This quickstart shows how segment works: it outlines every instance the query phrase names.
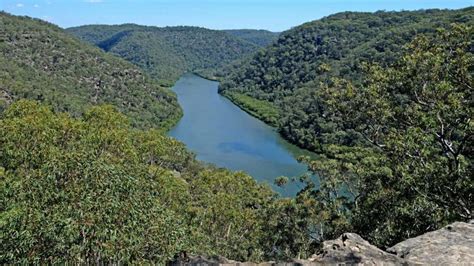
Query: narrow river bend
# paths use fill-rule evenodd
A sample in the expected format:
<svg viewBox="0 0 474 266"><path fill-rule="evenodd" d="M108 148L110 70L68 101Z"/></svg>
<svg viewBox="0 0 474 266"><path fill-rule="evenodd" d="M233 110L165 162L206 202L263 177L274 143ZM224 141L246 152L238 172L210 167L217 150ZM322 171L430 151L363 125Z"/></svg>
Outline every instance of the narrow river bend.
<svg viewBox="0 0 474 266"><path fill-rule="evenodd" d="M177 93L179 103L184 111L184 116L174 128L170 131L169 135L185 143L187 147L197 155L196 159L233 170L241 170L253 176L257 181L269 183L273 188L283 196L293 196L301 188L301 184L289 184L283 189L278 187L273 184L274 179L279 176L293 177L303 175L306 171L306 165L297 162L296 157L307 153L282 139L274 129L243 111L227 99L217 94L218 82L210 81L191 74L184 74L172 89Z"/></svg>

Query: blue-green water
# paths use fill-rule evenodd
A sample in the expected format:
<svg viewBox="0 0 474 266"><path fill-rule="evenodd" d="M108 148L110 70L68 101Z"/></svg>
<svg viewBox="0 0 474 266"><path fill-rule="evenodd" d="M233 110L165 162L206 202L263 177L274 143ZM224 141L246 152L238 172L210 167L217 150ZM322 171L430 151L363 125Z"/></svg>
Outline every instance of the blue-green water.
<svg viewBox="0 0 474 266"><path fill-rule="evenodd" d="M186 74L180 78L173 88L177 94L178 100L184 111L184 116L176 126L170 131L169 135L185 143L190 150L194 152L199 160L233 170L241 170L249 174L259 181L268 183L283 196L293 196L301 188L301 184L289 184L283 189L273 185L274 179L279 176L296 177L306 173L306 165L297 162L296 157L307 153L282 139L273 128L244 112L231 102L217 93L218 82L210 81L191 74Z"/></svg>

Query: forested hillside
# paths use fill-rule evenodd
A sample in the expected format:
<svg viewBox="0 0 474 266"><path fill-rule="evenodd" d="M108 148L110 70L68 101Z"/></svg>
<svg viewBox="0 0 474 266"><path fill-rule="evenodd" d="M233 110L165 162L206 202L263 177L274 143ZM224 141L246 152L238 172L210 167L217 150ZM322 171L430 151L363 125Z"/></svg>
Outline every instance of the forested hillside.
<svg viewBox="0 0 474 266"><path fill-rule="evenodd" d="M279 33L265 30L240 29L236 29L238 30L222 30L227 33L255 44L259 46L264 47L269 45L273 42L277 40Z"/></svg>
<svg viewBox="0 0 474 266"><path fill-rule="evenodd" d="M240 59L258 50L260 46L224 32L196 27L152 27L129 24L111 26L105 25L91 25L66 29L72 34L85 41L95 44L104 50L121 57L144 69L151 76L167 85L172 85L184 72L194 72L208 78L215 78L217 72L225 65L235 60Z"/></svg>
<svg viewBox="0 0 474 266"><path fill-rule="evenodd" d="M18 99L25 98L37 100L50 104L58 111L66 111L74 115L79 115L93 105L106 103L113 104L130 117L134 125L142 127L168 127L176 122L181 116L181 110L177 103L176 96L169 90L160 86L145 75L142 70L126 61L108 54L95 47L84 43L71 36L57 26L35 19L13 16L0 12L0 110L8 104Z"/></svg>
<svg viewBox="0 0 474 266"><path fill-rule="evenodd" d="M468 221L474 218L474 122L474 74L474 8L453 11L431 10L412 12L342 13L302 25L283 34L274 44L250 58L243 59L221 86L222 93L255 115L277 125L285 136L302 146L319 152L317 159L301 158L318 182L306 175L299 178L304 186L294 198L280 198L273 191L242 172L234 172L202 163L181 143L164 135L163 131L181 115L174 94L158 85L130 63L71 37L58 27L39 20L0 13L0 264L165 264L178 254L201 254L243 261L284 261L293 258L306 258L318 252L324 240L336 238L345 232L355 232L383 249L408 238L439 228L455 221ZM124 44L127 56L142 58L143 44L154 45L156 31L169 31L162 49L183 48L182 38L208 44L207 30L184 27L134 31L135 25L107 26L108 31L93 30L83 38L110 51ZM205 66L220 56L231 59L231 51L215 54L209 46L199 48L181 59L190 59L189 66ZM216 33L217 44L232 46L233 41ZM136 34L147 41L136 45L137 39L121 42ZM288 179L280 177L275 182L284 186ZM202 33L178 34L182 30ZM242 55L240 46L234 52Z"/></svg>
<svg viewBox="0 0 474 266"><path fill-rule="evenodd" d="M365 67L362 82L356 82L341 78L335 78L330 82L322 85L311 96L313 106L318 107L320 112L312 115L318 118L315 122L333 126L337 130L325 135L328 141L320 143L320 158L316 161L309 162L310 168L317 172L321 180L321 188L313 185L303 191L311 198L333 198L330 210L334 218L331 227L345 220L352 229L377 245L386 247L406 238L436 229L453 221L468 221L473 219L474 201L474 124L472 120L474 113L474 56L473 51L474 27L454 23L446 28L437 30L435 34L419 35L406 48L399 60L390 67L382 67L378 64L371 64Z"/></svg>
<svg viewBox="0 0 474 266"><path fill-rule="evenodd" d="M302 25L282 34L278 41L235 69L221 85L220 92L253 114L277 126L285 137L303 147L316 151L319 155L317 160L303 159L320 179L319 185L311 182L296 196L301 208L310 210L304 219L308 235L314 233L309 228L321 228L339 231L354 231L380 246L386 247L403 239L429 231L457 220L468 221L473 218L474 202L473 162L474 130L473 118L474 57L473 53L474 27L474 7L460 10L430 10L411 12L342 13ZM277 183L284 184L287 180L280 178Z"/></svg>
<svg viewBox="0 0 474 266"><path fill-rule="evenodd" d="M327 124L319 114L323 107L318 105L314 95L320 86L320 82L327 83L334 77L345 78L359 84L363 76L364 63L377 63L383 66L389 66L400 58L404 46L418 34L433 34L438 27L446 27L451 23L474 24L474 7L460 10L429 10L419 11L366 13L350 12L339 13L319 20L307 23L281 34L277 42L257 54L252 58L234 66L233 70L225 77L219 91L242 107L264 120L278 127L283 136L300 146L313 150L318 150L320 143L334 141L334 135L329 133L335 130L334 124ZM345 142L352 141L338 135L339 141Z"/></svg>

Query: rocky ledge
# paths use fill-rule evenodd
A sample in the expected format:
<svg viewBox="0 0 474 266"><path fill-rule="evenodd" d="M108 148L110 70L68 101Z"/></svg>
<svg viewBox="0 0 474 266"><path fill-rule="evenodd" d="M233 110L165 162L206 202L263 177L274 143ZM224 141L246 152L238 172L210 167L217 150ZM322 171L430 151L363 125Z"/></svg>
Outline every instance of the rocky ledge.
<svg viewBox="0 0 474 266"><path fill-rule="evenodd" d="M176 259L171 265L276 265L311 265L334 264L350 264L354 265L358 264L369 265L441 265L474 265L474 219L468 223L458 222L449 225L439 230L426 233L420 236L403 241L384 251L372 245L357 234L351 233L346 233L342 235L337 239L324 242L321 251L306 260L295 260L291 262L266 262L258 264L247 262L239 262L228 260L222 257L210 258L199 256L187 256Z"/></svg>
<svg viewBox="0 0 474 266"><path fill-rule="evenodd" d="M474 219L468 223L458 222L449 225L437 231L429 232L417 237L408 239L395 245L386 251L397 255L398 257L403 258L412 264L449 265L469 264L474 265Z"/></svg>

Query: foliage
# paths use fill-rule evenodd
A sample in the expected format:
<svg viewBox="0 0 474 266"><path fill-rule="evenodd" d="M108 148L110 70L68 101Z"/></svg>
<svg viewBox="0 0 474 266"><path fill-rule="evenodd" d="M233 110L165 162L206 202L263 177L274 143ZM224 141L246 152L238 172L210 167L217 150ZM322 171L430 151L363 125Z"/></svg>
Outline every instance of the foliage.
<svg viewBox="0 0 474 266"><path fill-rule="evenodd" d="M2 262L63 262L68 260L91 261L166 260L186 245L186 228L180 223L181 217L160 203L160 183L140 165L125 118L109 106L92 108L85 116L83 121L74 120L65 114L54 114L47 108L28 101L20 101L11 105L4 113L0 125L0 164L5 172L1 187Z"/></svg>
<svg viewBox="0 0 474 266"><path fill-rule="evenodd" d="M275 125L279 116L279 112L277 108L268 102L259 100L243 94L233 92L229 92L225 94L227 98L239 106L244 110L250 114L258 118L271 125Z"/></svg>
<svg viewBox="0 0 474 266"><path fill-rule="evenodd" d="M355 12L343 12L315 21L307 23L280 34L279 39L268 47L258 52L252 57L233 65L233 69L227 70L219 89L223 95L232 95L227 92L243 94L262 101L267 101L279 109L281 115L278 119L278 129L286 139L302 147L319 152L321 143L331 143L348 144L359 141L350 133L338 128L338 124L328 123L321 116L326 107L318 100L316 95L320 84L330 83L332 78L337 77L349 80L356 84L360 83L364 76L363 63L377 63L384 67L395 63L402 55L404 45L409 43L417 34L433 35L438 27L445 27L453 22L473 25L474 18L473 7L459 10L433 10L365 13Z"/></svg>
<svg viewBox="0 0 474 266"><path fill-rule="evenodd" d="M191 186L195 187L193 201L190 208L193 223L204 225L202 233L197 237L198 241L209 248L206 253L210 254L236 258L240 260L250 260L259 261L264 258L263 249L270 244L263 242L264 235L272 233L266 229L267 218L266 213L273 205L273 192L266 187L259 187L253 178L242 173L237 173L233 175L229 175L227 170L217 170L215 171L202 171L197 178L189 181Z"/></svg>
<svg viewBox="0 0 474 266"><path fill-rule="evenodd" d="M100 50L75 39L58 27L42 21L25 17L12 16L2 12L0 16L0 75L0 109L3 109L1 101L9 103L16 99L25 98L42 101L51 105L58 111L66 111L76 116L80 115L88 108L96 104L113 104L131 118L133 125L141 127L158 127L167 128L174 124L181 116L181 110L173 93L153 82L136 67L125 61L107 54Z"/></svg>
<svg viewBox="0 0 474 266"><path fill-rule="evenodd" d="M310 167L321 179L321 188L313 189L314 197L321 204L321 198L315 195L326 195L323 199L333 205L323 208L315 207L331 216L347 213L341 216L341 222L376 245L386 247L405 239L439 228L451 222L472 220L474 207L473 156L474 125L472 119L474 114L473 101L473 82L474 56L472 52L473 27L453 24L449 29L440 29L434 37L418 36L407 48L404 55L398 63L391 67L372 65L366 67L366 78L359 84L344 80L336 80L320 89L317 96L326 107L325 120L339 124L342 129L355 132L362 141L352 145L331 144L322 146L323 158L310 162ZM329 222L326 227L334 231L334 222ZM315 219L314 225L321 221Z"/></svg>
<svg viewBox="0 0 474 266"><path fill-rule="evenodd" d="M104 50L121 57L144 69L149 75L167 86L173 84L184 72L195 72L205 77L214 79L218 69L231 62L254 52L259 49L257 45L227 33L220 31L196 27L150 27L131 24L109 26L105 25L91 25L72 28L67 29L70 33L83 40L96 45ZM257 31L255 35L264 34Z"/></svg>
<svg viewBox="0 0 474 266"><path fill-rule="evenodd" d="M265 47L277 40L279 33L267 31L268 30L260 30L242 29L238 29L236 30L224 30L224 32L247 41L255 44L261 47Z"/></svg>
<svg viewBox="0 0 474 266"><path fill-rule="evenodd" d="M269 188L259 185L248 175L202 165L185 149L184 145L154 130L146 131L134 129L127 123L127 119L111 106L92 107L81 119L74 119L64 113L53 113L49 108L30 101L20 100L10 105L0 118L0 211L1 240L0 261L4 263L111 262L147 262L163 263L182 250L202 254L218 254L241 260L264 258L263 249L270 244L265 242L266 234L267 213L275 201L275 195Z"/></svg>

